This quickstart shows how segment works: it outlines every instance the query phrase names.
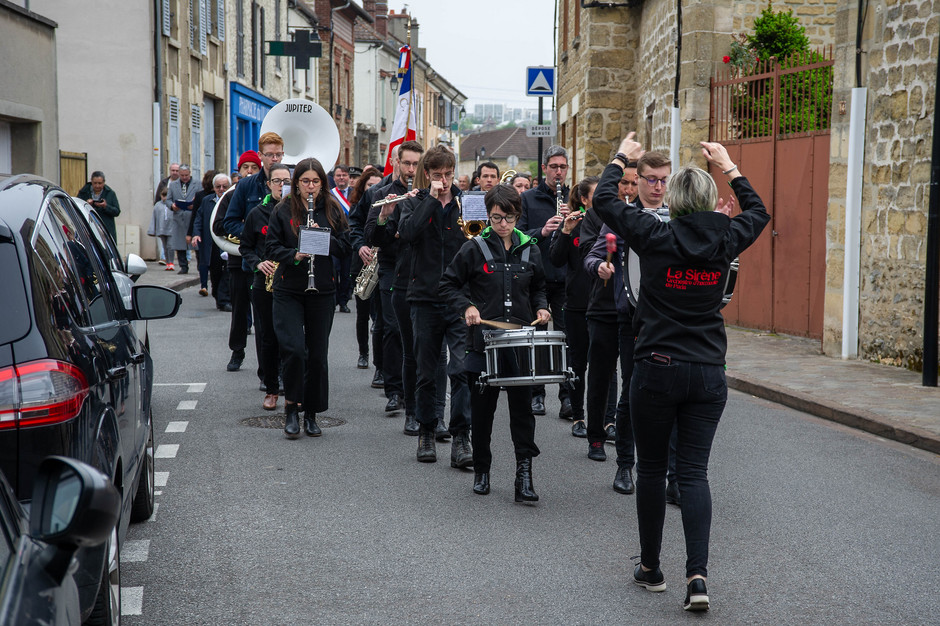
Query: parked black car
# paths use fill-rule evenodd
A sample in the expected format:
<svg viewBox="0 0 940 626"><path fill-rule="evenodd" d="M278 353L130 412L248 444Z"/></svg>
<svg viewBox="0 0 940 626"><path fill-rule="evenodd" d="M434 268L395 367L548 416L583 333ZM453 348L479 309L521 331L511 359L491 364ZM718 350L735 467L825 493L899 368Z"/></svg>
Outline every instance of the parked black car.
<svg viewBox="0 0 940 626"><path fill-rule="evenodd" d="M0 465L19 500L29 500L40 460L49 455L61 455L84 461L107 476L121 495L121 516L111 538L100 546L80 548L76 555L80 566L75 575L84 619L91 624L115 624L120 615L120 547L130 522L149 518L153 509L153 432L150 403L154 368L145 339L139 336L135 327L142 320L174 317L182 300L176 292L161 287L132 285L127 262L121 260L111 239L90 211L46 179L21 174L0 181L0 301L4 310L0 330Z"/></svg>
<svg viewBox="0 0 940 626"><path fill-rule="evenodd" d="M34 486L30 511L21 506L4 476L0 472L0 580L0 626L18 626L28 624L76 625L80 623L81 611L78 589L71 566L74 555L80 546L98 546L110 537L119 517L121 500L118 492L105 475L86 464L63 457L49 457L41 463Z"/></svg>

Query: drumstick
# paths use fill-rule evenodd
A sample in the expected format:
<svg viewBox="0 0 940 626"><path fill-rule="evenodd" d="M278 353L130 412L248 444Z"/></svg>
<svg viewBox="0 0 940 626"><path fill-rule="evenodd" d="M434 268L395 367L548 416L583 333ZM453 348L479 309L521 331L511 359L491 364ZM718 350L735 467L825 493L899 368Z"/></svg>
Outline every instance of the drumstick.
<svg viewBox="0 0 940 626"><path fill-rule="evenodd" d="M611 263L612 255L617 249L617 239L615 234L611 233L606 233L606 242L607 256L606 260L609 265ZM608 279L604 279L604 287L606 287Z"/></svg>
<svg viewBox="0 0 940 626"><path fill-rule="evenodd" d="M481 319L480 322L481 324L489 326L496 328L508 330L517 330L522 328L522 326L518 324L509 323L505 322L494 321Z"/></svg>

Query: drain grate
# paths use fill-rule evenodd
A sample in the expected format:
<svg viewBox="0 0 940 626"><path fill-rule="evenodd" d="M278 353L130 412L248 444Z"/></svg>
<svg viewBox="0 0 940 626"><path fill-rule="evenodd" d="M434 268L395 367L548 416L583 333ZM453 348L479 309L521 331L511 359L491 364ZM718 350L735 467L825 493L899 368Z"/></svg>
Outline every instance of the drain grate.
<svg viewBox="0 0 940 626"><path fill-rule="evenodd" d="M239 423L243 425L258 428L279 429L283 429L285 425L285 415L282 413L276 413L240 419ZM347 422L343 419L324 416L317 416L317 424L322 428L329 428L343 425Z"/></svg>

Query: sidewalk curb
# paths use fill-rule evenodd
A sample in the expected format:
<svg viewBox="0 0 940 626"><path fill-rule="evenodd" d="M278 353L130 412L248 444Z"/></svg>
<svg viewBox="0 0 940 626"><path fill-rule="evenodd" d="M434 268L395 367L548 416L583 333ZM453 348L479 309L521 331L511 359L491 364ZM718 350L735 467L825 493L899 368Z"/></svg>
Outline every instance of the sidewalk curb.
<svg viewBox="0 0 940 626"><path fill-rule="evenodd" d="M895 423L889 418L860 409L847 409L840 405L823 401L802 393L763 381L749 378L745 375L728 373L726 377L730 388L762 398L832 421L925 450L940 455L940 437L923 429L904 424Z"/></svg>
<svg viewBox="0 0 940 626"><path fill-rule="evenodd" d="M173 283L166 285L167 288L177 291L180 291L184 289L189 287L198 285L200 281L199 276L195 276L190 278L181 279Z"/></svg>

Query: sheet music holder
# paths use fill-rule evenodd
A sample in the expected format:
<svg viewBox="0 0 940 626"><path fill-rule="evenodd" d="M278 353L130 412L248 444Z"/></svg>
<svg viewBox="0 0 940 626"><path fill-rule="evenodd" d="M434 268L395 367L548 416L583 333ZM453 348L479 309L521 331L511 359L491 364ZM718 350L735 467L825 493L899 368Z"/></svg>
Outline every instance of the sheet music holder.
<svg viewBox="0 0 940 626"><path fill-rule="evenodd" d="M299 232L299 241L298 250L303 254L308 254L314 256L328 256L330 252L330 234L331 230L328 228L301 228Z"/></svg>

